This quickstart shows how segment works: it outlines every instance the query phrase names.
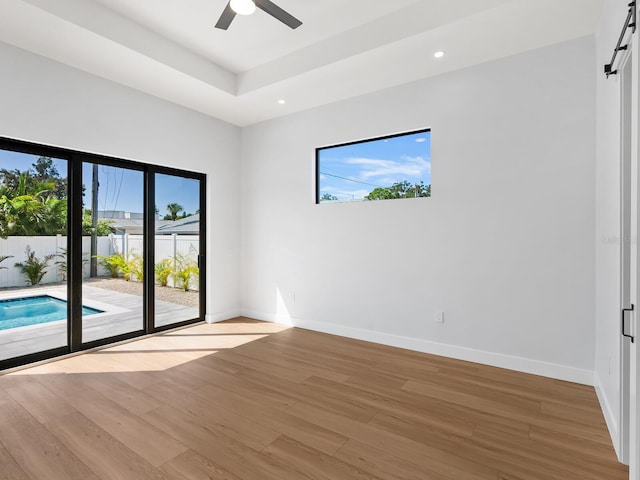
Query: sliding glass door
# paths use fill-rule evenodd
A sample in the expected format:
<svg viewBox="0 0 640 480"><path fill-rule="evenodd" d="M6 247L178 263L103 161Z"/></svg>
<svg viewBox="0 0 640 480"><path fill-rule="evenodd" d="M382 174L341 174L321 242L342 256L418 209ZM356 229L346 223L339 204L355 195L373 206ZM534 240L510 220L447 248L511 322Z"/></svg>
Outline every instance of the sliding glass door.
<svg viewBox="0 0 640 480"><path fill-rule="evenodd" d="M204 220L201 216L201 179L173 174L156 173L155 177L154 252L155 261L154 266L155 279L154 288L154 327L159 328L182 323L199 317L202 284L200 263L201 255L201 230Z"/></svg>
<svg viewBox="0 0 640 480"><path fill-rule="evenodd" d="M67 238L68 160L40 154L0 149L0 361L32 355L34 360L56 352L63 353L68 345L67 270Z"/></svg>
<svg viewBox="0 0 640 480"><path fill-rule="evenodd" d="M204 320L205 270L205 176L197 173L0 138L0 370L194 322Z"/></svg>
<svg viewBox="0 0 640 480"><path fill-rule="evenodd" d="M144 171L96 163L84 162L82 168L83 186L82 235L82 270L83 274L82 293L82 307L94 309L97 313L82 317L82 342L87 343L144 330L144 303L143 292L145 248L144 221Z"/></svg>

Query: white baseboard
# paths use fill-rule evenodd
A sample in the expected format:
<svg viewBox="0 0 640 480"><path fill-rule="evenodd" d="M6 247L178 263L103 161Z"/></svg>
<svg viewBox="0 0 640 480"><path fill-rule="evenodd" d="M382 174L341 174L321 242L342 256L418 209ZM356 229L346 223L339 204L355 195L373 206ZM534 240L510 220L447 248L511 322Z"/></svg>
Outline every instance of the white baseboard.
<svg viewBox="0 0 640 480"><path fill-rule="evenodd" d="M231 319L236 318L240 315L239 311L235 310L236 311L230 311L222 313L212 314L205 314L205 322L210 324L217 323L222 321Z"/></svg>
<svg viewBox="0 0 640 480"><path fill-rule="evenodd" d="M593 371L537 360L491 352L454 345L435 342L387 333L372 331L325 322L295 318L262 312L246 310L242 310L240 315L260 320L289 325L325 333L367 341L437 355L503 368L591 386L595 385Z"/></svg>
<svg viewBox="0 0 640 480"><path fill-rule="evenodd" d="M605 420L616 454L619 460L621 459L620 440L620 434L618 428L618 423L614 414L610 403L602 386L602 383L599 375L596 371L594 374L594 386Z"/></svg>

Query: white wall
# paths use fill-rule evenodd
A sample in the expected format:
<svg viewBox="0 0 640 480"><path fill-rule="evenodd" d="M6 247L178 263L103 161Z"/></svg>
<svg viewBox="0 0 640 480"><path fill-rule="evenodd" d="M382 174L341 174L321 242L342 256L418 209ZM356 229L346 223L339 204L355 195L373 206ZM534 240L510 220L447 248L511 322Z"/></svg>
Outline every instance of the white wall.
<svg viewBox="0 0 640 480"><path fill-rule="evenodd" d="M206 173L208 177L208 286L207 313L210 319L224 319L237 315L239 304L239 166L240 128L52 61L0 42L0 136L19 139Z"/></svg>
<svg viewBox="0 0 640 480"><path fill-rule="evenodd" d="M620 418L620 240L621 233L620 206L621 185L620 142L621 129L620 76L616 75L607 79L602 72L605 63L609 63L628 9L626 1L608 0L604 4L596 35L596 61L594 65L597 82L596 174L596 190L595 201L596 223L595 237L596 253L596 337L595 384L616 451L620 454L619 422Z"/></svg>
<svg viewBox="0 0 640 480"><path fill-rule="evenodd" d="M595 115L594 38L588 37L274 120L242 129L242 256L241 293L243 314L262 319L288 321L301 326L588 383L592 383L594 362L594 263ZM314 204L314 147L431 126L433 198L346 204ZM433 321L436 310L445 310L446 322L440 326Z"/></svg>

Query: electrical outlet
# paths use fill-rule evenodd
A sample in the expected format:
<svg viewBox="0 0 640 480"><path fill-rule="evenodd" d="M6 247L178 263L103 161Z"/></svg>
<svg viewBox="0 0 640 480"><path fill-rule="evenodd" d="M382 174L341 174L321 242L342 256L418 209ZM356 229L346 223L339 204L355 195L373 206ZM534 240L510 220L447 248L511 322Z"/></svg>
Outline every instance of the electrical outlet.
<svg viewBox="0 0 640 480"><path fill-rule="evenodd" d="M442 311L438 311L437 313L436 311L435 319L436 323L444 323L444 312Z"/></svg>

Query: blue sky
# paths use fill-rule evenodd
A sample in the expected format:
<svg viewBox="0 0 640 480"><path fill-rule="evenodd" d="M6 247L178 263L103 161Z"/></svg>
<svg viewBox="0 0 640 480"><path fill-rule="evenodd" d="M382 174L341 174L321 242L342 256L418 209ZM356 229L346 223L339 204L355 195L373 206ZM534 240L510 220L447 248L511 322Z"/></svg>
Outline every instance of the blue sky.
<svg viewBox="0 0 640 480"><path fill-rule="evenodd" d="M143 176L142 172L111 167L100 165L98 173L100 185L99 192L99 210L121 210L129 212L143 212ZM197 188L198 182L192 179L185 179L164 175L156 175L156 204L162 217L166 214L166 205L173 202L178 203L183 206L188 213L195 213L199 206L199 193ZM36 162L39 156L15 152L0 150L0 168L27 170ZM86 187L84 203L87 208L90 204L90 192L92 177L92 164L83 164L83 182ZM66 160L52 160L62 178L66 176L67 166Z"/></svg>
<svg viewBox="0 0 640 480"><path fill-rule="evenodd" d="M407 180L413 184L421 181L426 185L431 185L431 132L422 132L397 137L323 149L319 151L320 196L326 193L337 197L341 201L361 200L376 187L388 187L395 183Z"/></svg>

